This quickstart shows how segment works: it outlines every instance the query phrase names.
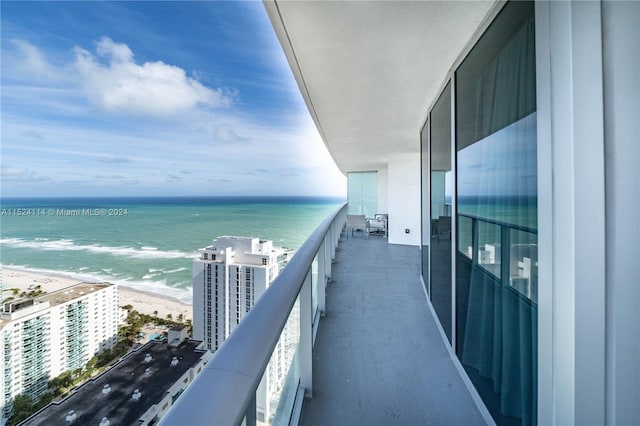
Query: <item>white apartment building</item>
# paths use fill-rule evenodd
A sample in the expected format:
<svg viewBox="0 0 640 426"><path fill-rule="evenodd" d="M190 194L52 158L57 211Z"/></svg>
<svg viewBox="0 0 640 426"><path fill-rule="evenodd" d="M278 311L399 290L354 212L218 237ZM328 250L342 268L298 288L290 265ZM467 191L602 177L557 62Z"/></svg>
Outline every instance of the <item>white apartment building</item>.
<svg viewBox="0 0 640 426"><path fill-rule="evenodd" d="M289 252L285 248L274 247L272 241L249 237L222 236L214 239L212 245L201 250L201 256L193 262L193 339L204 341L205 347L213 351L218 349L269 286L286 263ZM266 373L266 379L262 381L258 390L256 402L259 422L268 419L275 409L269 402L279 393L284 382L286 367L293 357L293 350L287 351L287 347L296 347L286 343L296 336L295 330L288 330L280 339Z"/></svg>
<svg viewBox="0 0 640 426"><path fill-rule="evenodd" d="M261 240L257 238L224 236L214 239L212 245L201 250L201 257L193 262L193 335L195 339L205 342L206 347L215 351L229 335L278 274L281 262L286 255L284 248L274 247L272 241Z"/></svg>
<svg viewBox="0 0 640 426"><path fill-rule="evenodd" d="M91 357L101 351L114 346L117 342L119 315L119 295L117 286L106 283L81 283L34 298L22 298L4 302L0 316L0 335L3 349L0 353L0 363L5 377L0 383L0 389L2 417L1 424L4 425L12 410L12 401L15 396L24 393L37 400L47 389L48 381L66 371L83 367Z"/></svg>

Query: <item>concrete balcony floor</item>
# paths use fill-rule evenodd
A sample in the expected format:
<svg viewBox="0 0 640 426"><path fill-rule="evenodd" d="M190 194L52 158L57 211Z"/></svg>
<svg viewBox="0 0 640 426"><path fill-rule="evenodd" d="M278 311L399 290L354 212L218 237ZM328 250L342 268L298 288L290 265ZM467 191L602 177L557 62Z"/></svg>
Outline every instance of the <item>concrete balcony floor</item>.
<svg viewBox="0 0 640 426"><path fill-rule="evenodd" d="M443 342L434 318L427 304L420 279L420 251L418 247L389 245L386 238L374 236L365 239L361 235L341 240L327 293L326 317L321 320L313 356L313 397L305 400L300 423L305 426L348 425L482 425L486 423L456 369Z"/></svg>

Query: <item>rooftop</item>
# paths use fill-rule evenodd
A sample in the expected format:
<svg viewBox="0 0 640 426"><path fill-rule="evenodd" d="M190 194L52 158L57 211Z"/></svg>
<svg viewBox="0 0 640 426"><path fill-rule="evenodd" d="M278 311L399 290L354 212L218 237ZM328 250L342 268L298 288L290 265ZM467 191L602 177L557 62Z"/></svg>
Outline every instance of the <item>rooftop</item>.
<svg viewBox="0 0 640 426"><path fill-rule="evenodd" d="M102 283L81 283L39 296L34 299L38 302L49 301L50 306L54 306L65 303L73 299L78 298L97 291L104 289L113 285L109 283L104 282Z"/></svg>
<svg viewBox="0 0 640 426"><path fill-rule="evenodd" d="M72 300L112 286L114 285L104 282L102 283L80 283L58 290L35 297L25 297L12 300L8 302L4 302L2 308L2 315L0 318L0 328L12 321L33 313L59 305L68 302Z"/></svg>
<svg viewBox="0 0 640 426"><path fill-rule="evenodd" d="M107 417L111 425L136 425L140 417L154 404L160 402L170 387L192 367L196 365L206 351L195 349L201 343L197 341L188 341L175 348L162 343L152 341L131 353L105 373L77 388L73 394L58 404L53 403L21 424L27 426L63 425L68 424L65 419L70 410L74 410L77 417L73 425L99 425L102 418ZM141 393L141 398L137 401L132 400L132 395L137 388ZM170 366L173 357L177 357L179 363L175 366ZM104 386L109 384L110 392L103 395ZM151 361L146 363L144 358L151 354ZM144 374L148 367L150 374Z"/></svg>

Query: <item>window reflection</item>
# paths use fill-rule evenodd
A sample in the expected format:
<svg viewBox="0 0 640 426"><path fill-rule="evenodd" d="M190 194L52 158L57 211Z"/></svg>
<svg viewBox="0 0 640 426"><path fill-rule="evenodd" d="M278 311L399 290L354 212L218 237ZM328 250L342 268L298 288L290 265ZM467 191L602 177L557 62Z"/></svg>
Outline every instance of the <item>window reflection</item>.
<svg viewBox="0 0 640 426"><path fill-rule="evenodd" d="M430 146L430 179L431 245L430 249L431 257L431 302L450 342L452 334L452 268L451 255L452 205L454 185L451 156L451 88L449 83L432 109L430 120L431 127Z"/></svg>
<svg viewBox="0 0 640 426"><path fill-rule="evenodd" d="M529 299L537 300L537 282L530 282L537 279L537 194L536 175L537 164L536 149L536 114L534 113L464 148L457 153L458 171L458 213L461 221L458 250L468 258L474 258L477 265L499 279L505 274L511 286ZM473 248L473 238L471 231L473 221L477 221L477 247ZM503 273L503 255L508 263ZM506 251L502 250L503 245L509 246Z"/></svg>
<svg viewBox="0 0 640 426"><path fill-rule="evenodd" d="M503 9L460 66L456 72L456 217L458 224L456 259L456 353L497 424L536 425L537 389L537 162L534 7L532 2L509 2Z"/></svg>

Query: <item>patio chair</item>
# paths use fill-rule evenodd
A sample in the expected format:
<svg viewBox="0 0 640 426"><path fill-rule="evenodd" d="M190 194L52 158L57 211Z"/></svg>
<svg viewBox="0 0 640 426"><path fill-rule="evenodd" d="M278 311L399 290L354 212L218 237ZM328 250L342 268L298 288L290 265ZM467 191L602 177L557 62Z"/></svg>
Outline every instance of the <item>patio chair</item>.
<svg viewBox="0 0 640 426"><path fill-rule="evenodd" d="M364 215L347 215L346 223L347 233L348 238L350 232L352 237L355 231L362 231L366 239L368 232L368 227L367 222Z"/></svg>

